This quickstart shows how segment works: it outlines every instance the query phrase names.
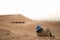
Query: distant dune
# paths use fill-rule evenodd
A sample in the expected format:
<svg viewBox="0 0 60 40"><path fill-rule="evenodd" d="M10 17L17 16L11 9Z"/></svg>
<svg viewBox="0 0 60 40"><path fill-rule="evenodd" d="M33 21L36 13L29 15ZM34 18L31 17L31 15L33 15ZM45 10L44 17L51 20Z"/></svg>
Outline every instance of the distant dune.
<svg viewBox="0 0 60 40"><path fill-rule="evenodd" d="M60 40L60 21L38 21L30 19L22 15L0 15L0 30L1 28L0 33L0 40ZM49 28L50 29L52 33L55 37L56 39L51 38L47 37L38 37L36 33L36 27L37 25L41 25L43 29L44 27L44 29ZM1 34L4 33L6 34ZM5 30L5 31L4 32L4 30Z"/></svg>

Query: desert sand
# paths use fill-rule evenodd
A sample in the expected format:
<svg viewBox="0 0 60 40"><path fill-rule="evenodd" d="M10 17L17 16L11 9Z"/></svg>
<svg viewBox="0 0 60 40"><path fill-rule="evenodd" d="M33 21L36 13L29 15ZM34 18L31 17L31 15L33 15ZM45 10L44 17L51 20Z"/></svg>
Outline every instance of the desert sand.
<svg viewBox="0 0 60 40"><path fill-rule="evenodd" d="M19 15L0 15L0 40L60 40L60 21L38 21L30 19L20 14L21 15L17 14ZM43 27L41 28L45 28L43 29L49 28L51 32L55 37L38 37L36 33L36 27L37 25L41 25ZM17 22L25 22L23 23L15 23Z"/></svg>

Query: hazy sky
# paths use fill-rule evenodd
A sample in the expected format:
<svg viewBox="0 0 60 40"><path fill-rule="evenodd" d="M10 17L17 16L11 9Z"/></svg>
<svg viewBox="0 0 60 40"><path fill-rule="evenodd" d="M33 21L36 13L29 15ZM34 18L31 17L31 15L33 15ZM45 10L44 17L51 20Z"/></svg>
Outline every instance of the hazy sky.
<svg viewBox="0 0 60 40"><path fill-rule="evenodd" d="M60 0L0 0L0 14L21 14L29 18L37 20L60 20Z"/></svg>

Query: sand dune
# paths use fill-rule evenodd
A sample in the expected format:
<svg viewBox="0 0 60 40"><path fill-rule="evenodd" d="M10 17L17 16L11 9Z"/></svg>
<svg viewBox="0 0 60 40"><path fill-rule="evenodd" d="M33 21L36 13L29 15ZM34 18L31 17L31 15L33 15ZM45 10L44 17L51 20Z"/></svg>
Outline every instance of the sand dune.
<svg viewBox="0 0 60 40"><path fill-rule="evenodd" d="M32 20L28 18L23 16L23 15L0 15L0 29L3 29L3 30L0 30L0 33L1 35L0 35L0 38L1 40L60 40L60 22L59 21L35 21L35 20ZM52 34L55 36L56 39L50 37L38 37L36 33L36 27L37 25L41 25L43 29L44 28L44 29L49 28L51 30ZM5 34L5 36L2 36L3 34L2 33L4 32L4 33L8 33L9 35ZM20 23L20 22L25 22L25 23ZM16 23L16 22L19 22L19 23ZM11 23L14 22L14 23ZM4 31L4 30L6 30ZM7 31L8 30L8 31Z"/></svg>

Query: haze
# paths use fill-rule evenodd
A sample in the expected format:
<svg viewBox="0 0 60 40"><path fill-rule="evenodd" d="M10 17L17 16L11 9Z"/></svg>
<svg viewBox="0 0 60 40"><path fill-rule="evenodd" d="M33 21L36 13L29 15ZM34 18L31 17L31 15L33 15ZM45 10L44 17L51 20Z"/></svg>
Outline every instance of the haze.
<svg viewBox="0 0 60 40"><path fill-rule="evenodd" d="M4 15L9 14L21 14L31 19L38 20L53 20L60 21L60 0L0 0L0 15L2 15L6 14Z"/></svg>

